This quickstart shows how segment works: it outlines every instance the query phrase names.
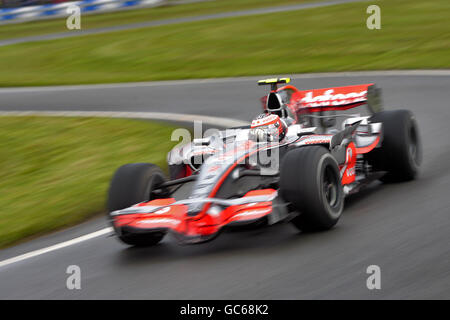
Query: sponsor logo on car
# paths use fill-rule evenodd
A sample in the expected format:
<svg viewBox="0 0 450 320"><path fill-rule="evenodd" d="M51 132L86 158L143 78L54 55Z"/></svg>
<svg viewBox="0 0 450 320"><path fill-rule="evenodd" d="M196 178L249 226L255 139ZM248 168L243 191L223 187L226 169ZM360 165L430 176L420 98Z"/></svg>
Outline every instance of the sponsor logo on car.
<svg viewBox="0 0 450 320"><path fill-rule="evenodd" d="M367 90L356 92L344 93L340 93L332 94L336 91L333 89L329 89L324 92L324 94L315 96L314 95L313 91L306 92L305 96L300 100L303 106L310 107L329 106L350 104L352 103L364 101L366 100Z"/></svg>

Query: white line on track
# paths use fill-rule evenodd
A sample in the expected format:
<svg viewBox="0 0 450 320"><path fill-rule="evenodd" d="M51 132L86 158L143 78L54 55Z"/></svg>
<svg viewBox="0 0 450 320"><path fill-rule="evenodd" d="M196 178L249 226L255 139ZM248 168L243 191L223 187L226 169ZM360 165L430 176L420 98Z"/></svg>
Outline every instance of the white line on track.
<svg viewBox="0 0 450 320"><path fill-rule="evenodd" d="M44 248L29 252L15 257L0 261L0 268L5 266L11 264L25 260L31 258L47 253L63 248L88 240L107 234L112 232L112 227L108 227L82 236L67 241Z"/></svg>

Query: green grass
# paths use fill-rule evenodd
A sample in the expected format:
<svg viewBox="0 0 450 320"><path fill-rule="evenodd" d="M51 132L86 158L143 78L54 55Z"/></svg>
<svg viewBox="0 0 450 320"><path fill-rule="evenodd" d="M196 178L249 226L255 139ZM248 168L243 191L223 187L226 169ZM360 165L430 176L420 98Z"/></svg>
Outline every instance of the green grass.
<svg viewBox="0 0 450 320"><path fill-rule="evenodd" d="M151 162L166 168L165 159L167 153L176 142L169 141L173 127L144 121L94 118L14 117L0 117L0 214L0 248L22 239L75 224L97 213L104 212L105 197L111 176L120 165L131 162Z"/></svg>
<svg viewBox="0 0 450 320"><path fill-rule="evenodd" d="M0 48L0 86L50 85L86 83L102 83L235 76L272 74L271 75L311 72L353 70L437 68L449 68L450 61L450 2L446 0L423 1L399 0L395 1L380 1L382 30L367 30L366 25L366 3L357 3L313 9L238 18L215 20L177 25L142 29L58 40L14 45Z"/></svg>
<svg viewBox="0 0 450 320"><path fill-rule="evenodd" d="M194 16L255 8L292 4L304 2L314 2L319 0L279 0L275 1L271 0L217 0L211 1L181 5L123 11L121 12L90 15L82 15L81 24L82 29L86 30L94 28L114 26L118 25L156 20ZM58 18L58 19L35 21L17 24L11 24L0 26L0 40L5 39L46 34L53 33L69 32L66 27L66 18Z"/></svg>

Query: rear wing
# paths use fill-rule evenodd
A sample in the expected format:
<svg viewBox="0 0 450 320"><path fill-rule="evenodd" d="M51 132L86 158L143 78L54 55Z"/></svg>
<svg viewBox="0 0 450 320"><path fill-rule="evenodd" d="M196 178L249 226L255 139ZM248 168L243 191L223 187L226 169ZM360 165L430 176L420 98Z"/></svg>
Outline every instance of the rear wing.
<svg viewBox="0 0 450 320"><path fill-rule="evenodd" d="M328 111L339 111L357 107L366 104L371 112L372 114L382 110L381 89L378 88L373 84L367 84L339 87L318 89L298 91L293 92L290 100L289 107L296 113L310 113Z"/></svg>

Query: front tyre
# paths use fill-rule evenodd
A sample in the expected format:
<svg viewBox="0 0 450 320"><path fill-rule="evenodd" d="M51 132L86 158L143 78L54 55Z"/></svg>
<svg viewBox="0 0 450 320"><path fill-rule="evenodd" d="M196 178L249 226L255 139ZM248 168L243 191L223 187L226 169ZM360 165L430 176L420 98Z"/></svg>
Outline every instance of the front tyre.
<svg viewBox="0 0 450 320"><path fill-rule="evenodd" d="M333 156L323 146L307 146L289 151L284 158L280 170L280 191L282 198L286 201L291 203L295 210L299 211L300 215L296 217L292 220L293 224L299 229L303 231L313 231L326 230L332 228L337 222L342 214L344 202L344 195L342 187L338 165Z"/></svg>
<svg viewBox="0 0 450 320"><path fill-rule="evenodd" d="M138 203L155 199L157 196L154 191L158 185L165 181L165 176L161 169L156 165L147 163L134 163L121 166L115 173L111 181L108 193L107 202L107 207L109 212L123 209ZM119 232L115 227L116 233L121 241L129 245L142 246L154 245L161 241L165 234L161 232L148 234L149 233L139 234Z"/></svg>

